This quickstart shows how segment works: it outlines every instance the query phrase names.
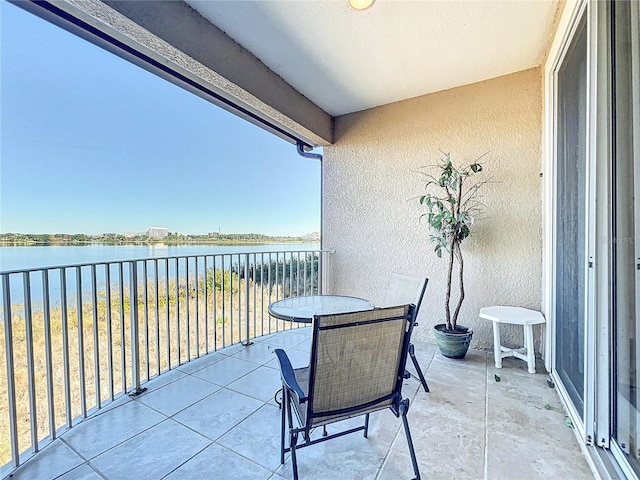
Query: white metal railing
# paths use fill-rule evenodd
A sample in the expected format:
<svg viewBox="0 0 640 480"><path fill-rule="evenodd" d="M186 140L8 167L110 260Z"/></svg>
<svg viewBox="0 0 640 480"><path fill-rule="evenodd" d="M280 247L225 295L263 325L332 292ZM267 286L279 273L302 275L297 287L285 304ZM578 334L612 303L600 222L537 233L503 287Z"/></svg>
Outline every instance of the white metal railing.
<svg viewBox="0 0 640 480"><path fill-rule="evenodd" d="M135 395L144 390L143 384L153 377L208 353L238 342L249 344L252 338L284 329L292 328L292 324L271 318L267 310L269 304L281 298L322 292L323 267L327 250L304 250L179 256L51 267L0 272L1 310L0 344L4 347L5 355L0 356L0 367L7 375L0 375L0 405L8 405L8 414L0 414L0 465L7 463L3 469L14 469L64 431L123 394Z"/></svg>

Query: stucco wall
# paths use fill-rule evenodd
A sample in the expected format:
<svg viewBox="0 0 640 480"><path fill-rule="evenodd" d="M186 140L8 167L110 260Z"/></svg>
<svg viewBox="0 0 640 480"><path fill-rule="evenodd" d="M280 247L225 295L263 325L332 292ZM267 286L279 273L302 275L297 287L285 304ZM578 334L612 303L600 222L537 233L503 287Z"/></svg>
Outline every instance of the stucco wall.
<svg viewBox="0 0 640 480"><path fill-rule="evenodd" d="M377 301L382 298L391 271L429 277L427 292L419 316L420 323L414 338L432 341L432 326L443 321L446 261L436 257L429 242L427 224L418 220L422 211L417 199L423 190L422 177L417 172L421 166L432 164L441 156L440 150L450 152L454 162L470 162L488 152L482 161L493 181L482 189L486 213L475 225L475 235L464 244L466 297L459 323L474 328L473 347L492 349L491 323L478 318L479 308L491 305L514 305L540 309L542 276L542 105L541 70L537 68L483 82L416 98L337 118L335 125L335 144L324 149L323 184L323 245L336 251L330 258L329 290L334 293L357 295ZM503 344L522 344L522 329L510 326L503 329ZM539 353L540 330L536 334L536 349Z"/></svg>

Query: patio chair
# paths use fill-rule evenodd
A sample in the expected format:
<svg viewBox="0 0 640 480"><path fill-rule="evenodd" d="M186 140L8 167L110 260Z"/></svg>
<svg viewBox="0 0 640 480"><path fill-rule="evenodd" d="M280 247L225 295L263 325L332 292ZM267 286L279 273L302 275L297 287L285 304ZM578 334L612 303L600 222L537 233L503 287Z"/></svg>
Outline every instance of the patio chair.
<svg viewBox="0 0 640 480"><path fill-rule="evenodd" d="M428 283L428 279L405 275L393 272L391 275L385 294L382 306L389 306L407 304L416 304L416 319ZM415 350L414 345L410 342L409 349L409 355L414 365L418 377L413 376L409 371L405 371L405 378L413 377L421 383L426 393L429 389L421 368L415 355ZM415 322L415 326L419 325Z"/></svg>
<svg viewBox="0 0 640 480"><path fill-rule="evenodd" d="M281 422L281 465L285 460L285 453L290 452L294 479L298 480L296 450L338 437L360 431L367 437L370 413L389 408L397 418L402 418L416 480L420 478L415 453L407 419L409 400L402 398L401 391L410 336L415 321L415 305L402 305L390 308L383 308L360 312L331 315L315 316L313 323L310 366L303 368L293 369L285 351L281 349L275 350L280 366L283 389L283 403ZM363 425L327 435L326 425L350 418L364 415ZM311 429L324 426L323 436L311 440ZM285 424L289 422L289 447L285 447ZM303 443L298 445L299 434L303 435Z"/></svg>

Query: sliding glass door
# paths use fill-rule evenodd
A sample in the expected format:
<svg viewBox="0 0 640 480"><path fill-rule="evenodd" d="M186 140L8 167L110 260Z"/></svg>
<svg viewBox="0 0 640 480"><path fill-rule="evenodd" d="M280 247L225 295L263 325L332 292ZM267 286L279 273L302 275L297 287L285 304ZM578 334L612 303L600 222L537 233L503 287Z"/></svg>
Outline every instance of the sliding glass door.
<svg viewBox="0 0 640 480"><path fill-rule="evenodd" d="M613 228L612 236L613 300L612 344L613 348L613 378L612 438L624 458L636 471L640 473L640 399L638 395L640 384L640 176L640 19L638 2L612 2L612 60L611 77L613 81L612 101L613 111L613 163L612 208Z"/></svg>
<svg viewBox="0 0 640 480"><path fill-rule="evenodd" d="M587 156L587 41L586 14L583 14L567 50L556 72L556 191L554 252L555 282L555 368L577 412L582 418L584 409L584 390L585 370L584 353L586 298L586 244Z"/></svg>
<svg viewBox="0 0 640 480"><path fill-rule="evenodd" d="M550 265L551 345L553 374L573 420L587 445L598 448L616 462L627 478L640 478L640 1L601 1L578 0L565 18L563 39L556 49L550 69L552 100L549 112L552 119L554 176L549 184L553 192L550 246L553 254Z"/></svg>

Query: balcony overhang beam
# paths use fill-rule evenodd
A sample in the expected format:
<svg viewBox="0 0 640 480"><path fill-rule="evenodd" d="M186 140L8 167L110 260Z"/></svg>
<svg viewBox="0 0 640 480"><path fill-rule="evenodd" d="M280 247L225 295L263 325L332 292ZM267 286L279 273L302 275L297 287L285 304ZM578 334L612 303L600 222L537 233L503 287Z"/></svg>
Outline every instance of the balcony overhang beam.
<svg viewBox="0 0 640 480"><path fill-rule="evenodd" d="M93 0L89 1L60 0L36 2L14 1L16 5L37 15L133 63L278 136L295 145L300 142L310 147L330 145L333 140L333 118L310 101L273 72L249 52L182 1L148 1L142 2Z"/></svg>

